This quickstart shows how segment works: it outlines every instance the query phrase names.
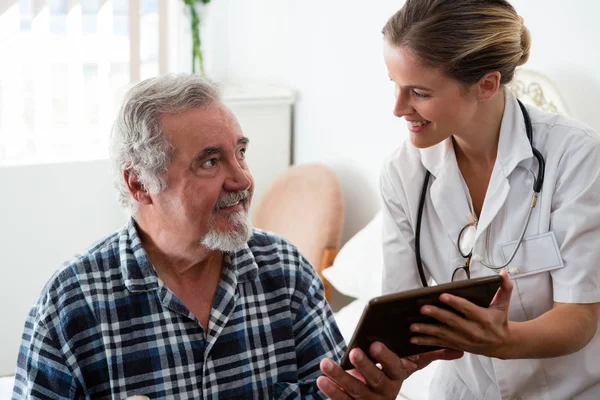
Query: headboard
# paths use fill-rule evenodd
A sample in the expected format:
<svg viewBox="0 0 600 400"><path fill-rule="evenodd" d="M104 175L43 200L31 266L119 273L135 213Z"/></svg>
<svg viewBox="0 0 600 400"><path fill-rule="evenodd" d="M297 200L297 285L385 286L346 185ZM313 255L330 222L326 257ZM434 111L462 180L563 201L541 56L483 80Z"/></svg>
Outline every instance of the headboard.
<svg viewBox="0 0 600 400"><path fill-rule="evenodd" d="M513 80L509 87L512 91L523 103L532 105L545 111L569 115L569 110L563 98L560 94L555 85L545 76L541 73L526 69L518 69Z"/></svg>

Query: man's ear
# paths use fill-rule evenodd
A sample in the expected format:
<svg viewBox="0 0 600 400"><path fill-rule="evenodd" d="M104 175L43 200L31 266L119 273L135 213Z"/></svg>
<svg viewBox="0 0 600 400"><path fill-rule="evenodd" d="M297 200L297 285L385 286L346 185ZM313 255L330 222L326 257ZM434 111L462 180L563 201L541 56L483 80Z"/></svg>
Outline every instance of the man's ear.
<svg viewBox="0 0 600 400"><path fill-rule="evenodd" d="M149 205L147 204L152 204L152 200L145 188L143 184L139 181L137 176L134 172L129 169L123 169L123 178L125 183L132 198L140 204Z"/></svg>
<svg viewBox="0 0 600 400"><path fill-rule="evenodd" d="M477 99L481 101L485 101L490 99L500 90L501 76L500 72L496 71L494 72L490 72L486 74L478 81L477 86Z"/></svg>

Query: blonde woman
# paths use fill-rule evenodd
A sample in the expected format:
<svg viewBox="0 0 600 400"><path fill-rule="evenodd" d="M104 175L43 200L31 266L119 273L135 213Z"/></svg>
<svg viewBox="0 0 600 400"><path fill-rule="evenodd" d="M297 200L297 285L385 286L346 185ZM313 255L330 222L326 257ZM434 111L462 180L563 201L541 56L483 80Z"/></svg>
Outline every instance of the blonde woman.
<svg viewBox="0 0 600 400"><path fill-rule="evenodd" d="M407 0L403 8L391 17L383 29L385 62L395 89L394 115L405 119L411 136L387 159L381 177L384 223L384 293L389 293L420 287L434 281L438 283L500 274L504 281L490 307L484 309L460 298L444 295L439 299L463 316L437 307L424 307L421 311L443 324L412 324L415 344L440 346L465 352L463 357L439 364L430 389L430 399L595 399L600 397L600 335L597 331L600 296L600 245L600 142L598 136L585 124L522 105L507 88L517 68L528 60L531 35L512 6L504 0ZM358 379L335 368L318 382L331 398L347 398L359 391L374 398L394 397L390 392L377 392L376 383L402 385L391 360L375 376L372 363L357 365Z"/></svg>

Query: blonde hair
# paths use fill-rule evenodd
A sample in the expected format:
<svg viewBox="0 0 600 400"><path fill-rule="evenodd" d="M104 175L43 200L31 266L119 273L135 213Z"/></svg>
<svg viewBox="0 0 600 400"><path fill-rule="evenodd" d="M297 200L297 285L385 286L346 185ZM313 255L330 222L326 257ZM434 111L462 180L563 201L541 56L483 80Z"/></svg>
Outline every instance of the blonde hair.
<svg viewBox="0 0 600 400"><path fill-rule="evenodd" d="M385 39L391 46L406 47L415 60L425 66L441 68L450 77L466 85L475 83L488 72L500 71L502 85L509 83L513 78L516 67L524 64L528 61L531 41L530 33L513 7L506 0L407 0L404 6L388 20L382 31Z"/></svg>

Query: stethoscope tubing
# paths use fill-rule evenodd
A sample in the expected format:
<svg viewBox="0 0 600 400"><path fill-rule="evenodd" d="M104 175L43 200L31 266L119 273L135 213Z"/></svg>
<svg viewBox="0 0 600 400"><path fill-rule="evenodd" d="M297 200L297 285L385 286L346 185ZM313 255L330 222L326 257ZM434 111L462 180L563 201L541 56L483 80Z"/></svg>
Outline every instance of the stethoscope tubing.
<svg viewBox="0 0 600 400"><path fill-rule="evenodd" d="M538 174L534 181L533 188L533 196L525 223L515 247L507 262L500 266L494 266L486 263L481 260L477 260L488 268L495 270L499 270L504 268L510 264L514 258L523 240L533 209L536 205L538 196L543 186L545 170L545 160L541 153L533 146L533 130L530 117L523 103L517 99L519 105L522 112L525 124L527 136L531 146L532 152L538 162ZM427 169L421 191L417 217L417 223L415 235L415 251L417 267L422 285L426 287L428 286L422 263L420 244L421 228L426 195L431 174Z"/></svg>

